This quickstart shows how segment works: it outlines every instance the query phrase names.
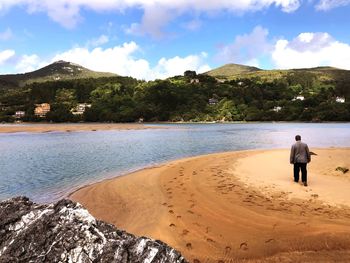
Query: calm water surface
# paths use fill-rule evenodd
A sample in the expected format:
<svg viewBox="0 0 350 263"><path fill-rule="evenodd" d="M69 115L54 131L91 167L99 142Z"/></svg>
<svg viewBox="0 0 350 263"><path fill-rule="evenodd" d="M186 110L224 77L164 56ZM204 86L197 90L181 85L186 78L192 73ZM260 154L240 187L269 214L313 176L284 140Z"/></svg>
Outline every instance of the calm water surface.
<svg viewBox="0 0 350 263"><path fill-rule="evenodd" d="M289 148L292 143L296 134L301 134L303 140L309 144L310 148L317 147L350 147L350 124L336 124L261 123L257 124L198 124L168 125L170 129L149 130L78 132L65 133L59 132L36 134L24 133L0 134L0 200L19 195L25 195L36 201L43 202L54 201L83 185L124 174L141 168L180 158L210 153L257 148Z"/></svg>

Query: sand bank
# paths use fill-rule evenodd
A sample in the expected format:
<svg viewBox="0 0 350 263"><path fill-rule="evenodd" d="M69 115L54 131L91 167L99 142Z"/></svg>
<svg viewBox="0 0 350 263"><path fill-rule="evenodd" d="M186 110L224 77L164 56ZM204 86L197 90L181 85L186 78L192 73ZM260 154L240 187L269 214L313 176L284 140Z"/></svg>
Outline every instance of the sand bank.
<svg viewBox="0 0 350 263"><path fill-rule="evenodd" d="M61 132L86 131L109 130L129 130L152 129L161 129L165 127L152 126L148 126L141 124L122 124L118 123L114 124L92 123L80 123L78 124L26 124L0 125L0 133L28 132L40 133L47 132L52 132L56 131Z"/></svg>
<svg viewBox="0 0 350 263"><path fill-rule="evenodd" d="M350 166L350 149L311 149L319 155L314 157L309 167L309 188L293 183L292 177L292 166L288 163L290 150L249 151L215 154L174 161L155 168L147 169L122 177L106 181L83 188L72 194L71 198L85 205L94 216L138 235L144 235L163 240L183 253L186 258L193 262L330 262L350 262L350 213L349 200L350 172L344 175L334 170L339 166Z"/></svg>

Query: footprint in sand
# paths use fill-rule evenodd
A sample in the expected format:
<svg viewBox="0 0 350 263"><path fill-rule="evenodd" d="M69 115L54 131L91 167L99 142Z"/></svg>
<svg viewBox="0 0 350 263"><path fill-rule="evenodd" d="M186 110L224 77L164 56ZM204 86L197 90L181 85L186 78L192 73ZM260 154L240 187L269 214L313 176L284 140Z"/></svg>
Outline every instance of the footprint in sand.
<svg viewBox="0 0 350 263"><path fill-rule="evenodd" d="M209 238L207 238L206 241L210 243L215 243L215 241L213 239Z"/></svg>
<svg viewBox="0 0 350 263"><path fill-rule="evenodd" d="M275 242L274 241L276 240L272 238L265 241L265 243Z"/></svg>
<svg viewBox="0 0 350 263"><path fill-rule="evenodd" d="M195 259L194 258L193 263L201 263L201 261L197 259Z"/></svg>
<svg viewBox="0 0 350 263"><path fill-rule="evenodd" d="M173 205L168 205L168 209L169 208L173 207Z"/></svg>
<svg viewBox="0 0 350 263"><path fill-rule="evenodd" d="M230 246L226 246L225 249L225 254L229 254L231 252L232 248Z"/></svg>
<svg viewBox="0 0 350 263"><path fill-rule="evenodd" d="M169 213L174 214L174 211L173 210L169 210Z"/></svg>
<svg viewBox="0 0 350 263"><path fill-rule="evenodd" d="M240 245L240 249L244 250L248 250L248 246L247 242L242 242Z"/></svg>
<svg viewBox="0 0 350 263"><path fill-rule="evenodd" d="M194 171L193 170L192 175L196 175L197 173L198 172Z"/></svg>
<svg viewBox="0 0 350 263"><path fill-rule="evenodd" d="M187 249L192 249L192 244L191 243L187 243L186 246Z"/></svg>
<svg viewBox="0 0 350 263"><path fill-rule="evenodd" d="M182 216L178 215L177 217L178 219L182 218Z"/></svg>
<svg viewBox="0 0 350 263"><path fill-rule="evenodd" d="M183 236L187 235L189 232L187 229L184 229L182 233Z"/></svg>
<svg viewBox="0 0 350 263"><path fill-rule="evenodd" d="M161 204L164 206L168 205L167 204L166 202Z"/></svg>
<svg viewBox="0 0 350 263"><path fill-rule="evenodd" d="M193 214L195 213L191 210L187 210L188 213Z"/></svg>
<svg viewBox="0 0 350 263"><path fill-rule="evenodd" d="M176 225L172 223L168 226L171 227L176 227Z"/></svg>

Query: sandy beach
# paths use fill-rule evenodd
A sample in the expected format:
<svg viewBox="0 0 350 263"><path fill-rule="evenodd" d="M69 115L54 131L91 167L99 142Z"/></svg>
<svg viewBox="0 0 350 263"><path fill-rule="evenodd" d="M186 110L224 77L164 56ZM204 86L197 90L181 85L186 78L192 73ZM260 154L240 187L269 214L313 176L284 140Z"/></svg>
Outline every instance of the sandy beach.
<svg viewBox="0 0 350 263"><path fill-rule="evenodd" d="M72 194L70 198L83 204L95 217L111 223L134 234L147 236L161 240L176 248L191 262L197 263L202 262L350 262L350 172L345 174L334 170L338 167L350 167L350 149L310 149L318 155L312 157L312 161L308 167L309 186L305 187L292 181L292 167L289 163L289 150L267 150L234 152L208 155L179 160L85 187Z"/></svg>
<svg viewBox="0 0 350 263"><path fill-rule="evenodd" d="M129 130L152 129L161 129L165 127L152 126L148 126L141 124L133 123L129 124L113 123L108 124L100 123L90 123L68 124L48 124L32 123L30 124L14 124L0 125L0 133L4 133L27 132L35 133L54 132L63 132L86 131L109 130Z"/></svg>

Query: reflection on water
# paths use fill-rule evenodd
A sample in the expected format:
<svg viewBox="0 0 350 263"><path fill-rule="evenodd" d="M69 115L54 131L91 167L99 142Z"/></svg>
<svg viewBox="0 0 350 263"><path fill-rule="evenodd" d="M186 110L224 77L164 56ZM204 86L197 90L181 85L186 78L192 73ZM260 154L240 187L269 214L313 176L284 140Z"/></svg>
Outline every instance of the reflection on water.
<svg viewBox="0 0 350 263"><path fill-rule="evenodd" d="M167 125L177 129L81 132L65 133L60 132L54 133L32 134L23 133L13 134L0 134L0 200L17 195L26 195L37 201L53 201L65 195L76 188L85 184L98 181L148 166L179 158L203 154L236 150L260 148L289 148L292 143L296 134L301 134L303 140L309 144L310 148L335 146L340 147L350 146L350 124L330 124L268 123L260 124L197 124Z"/></svg>

